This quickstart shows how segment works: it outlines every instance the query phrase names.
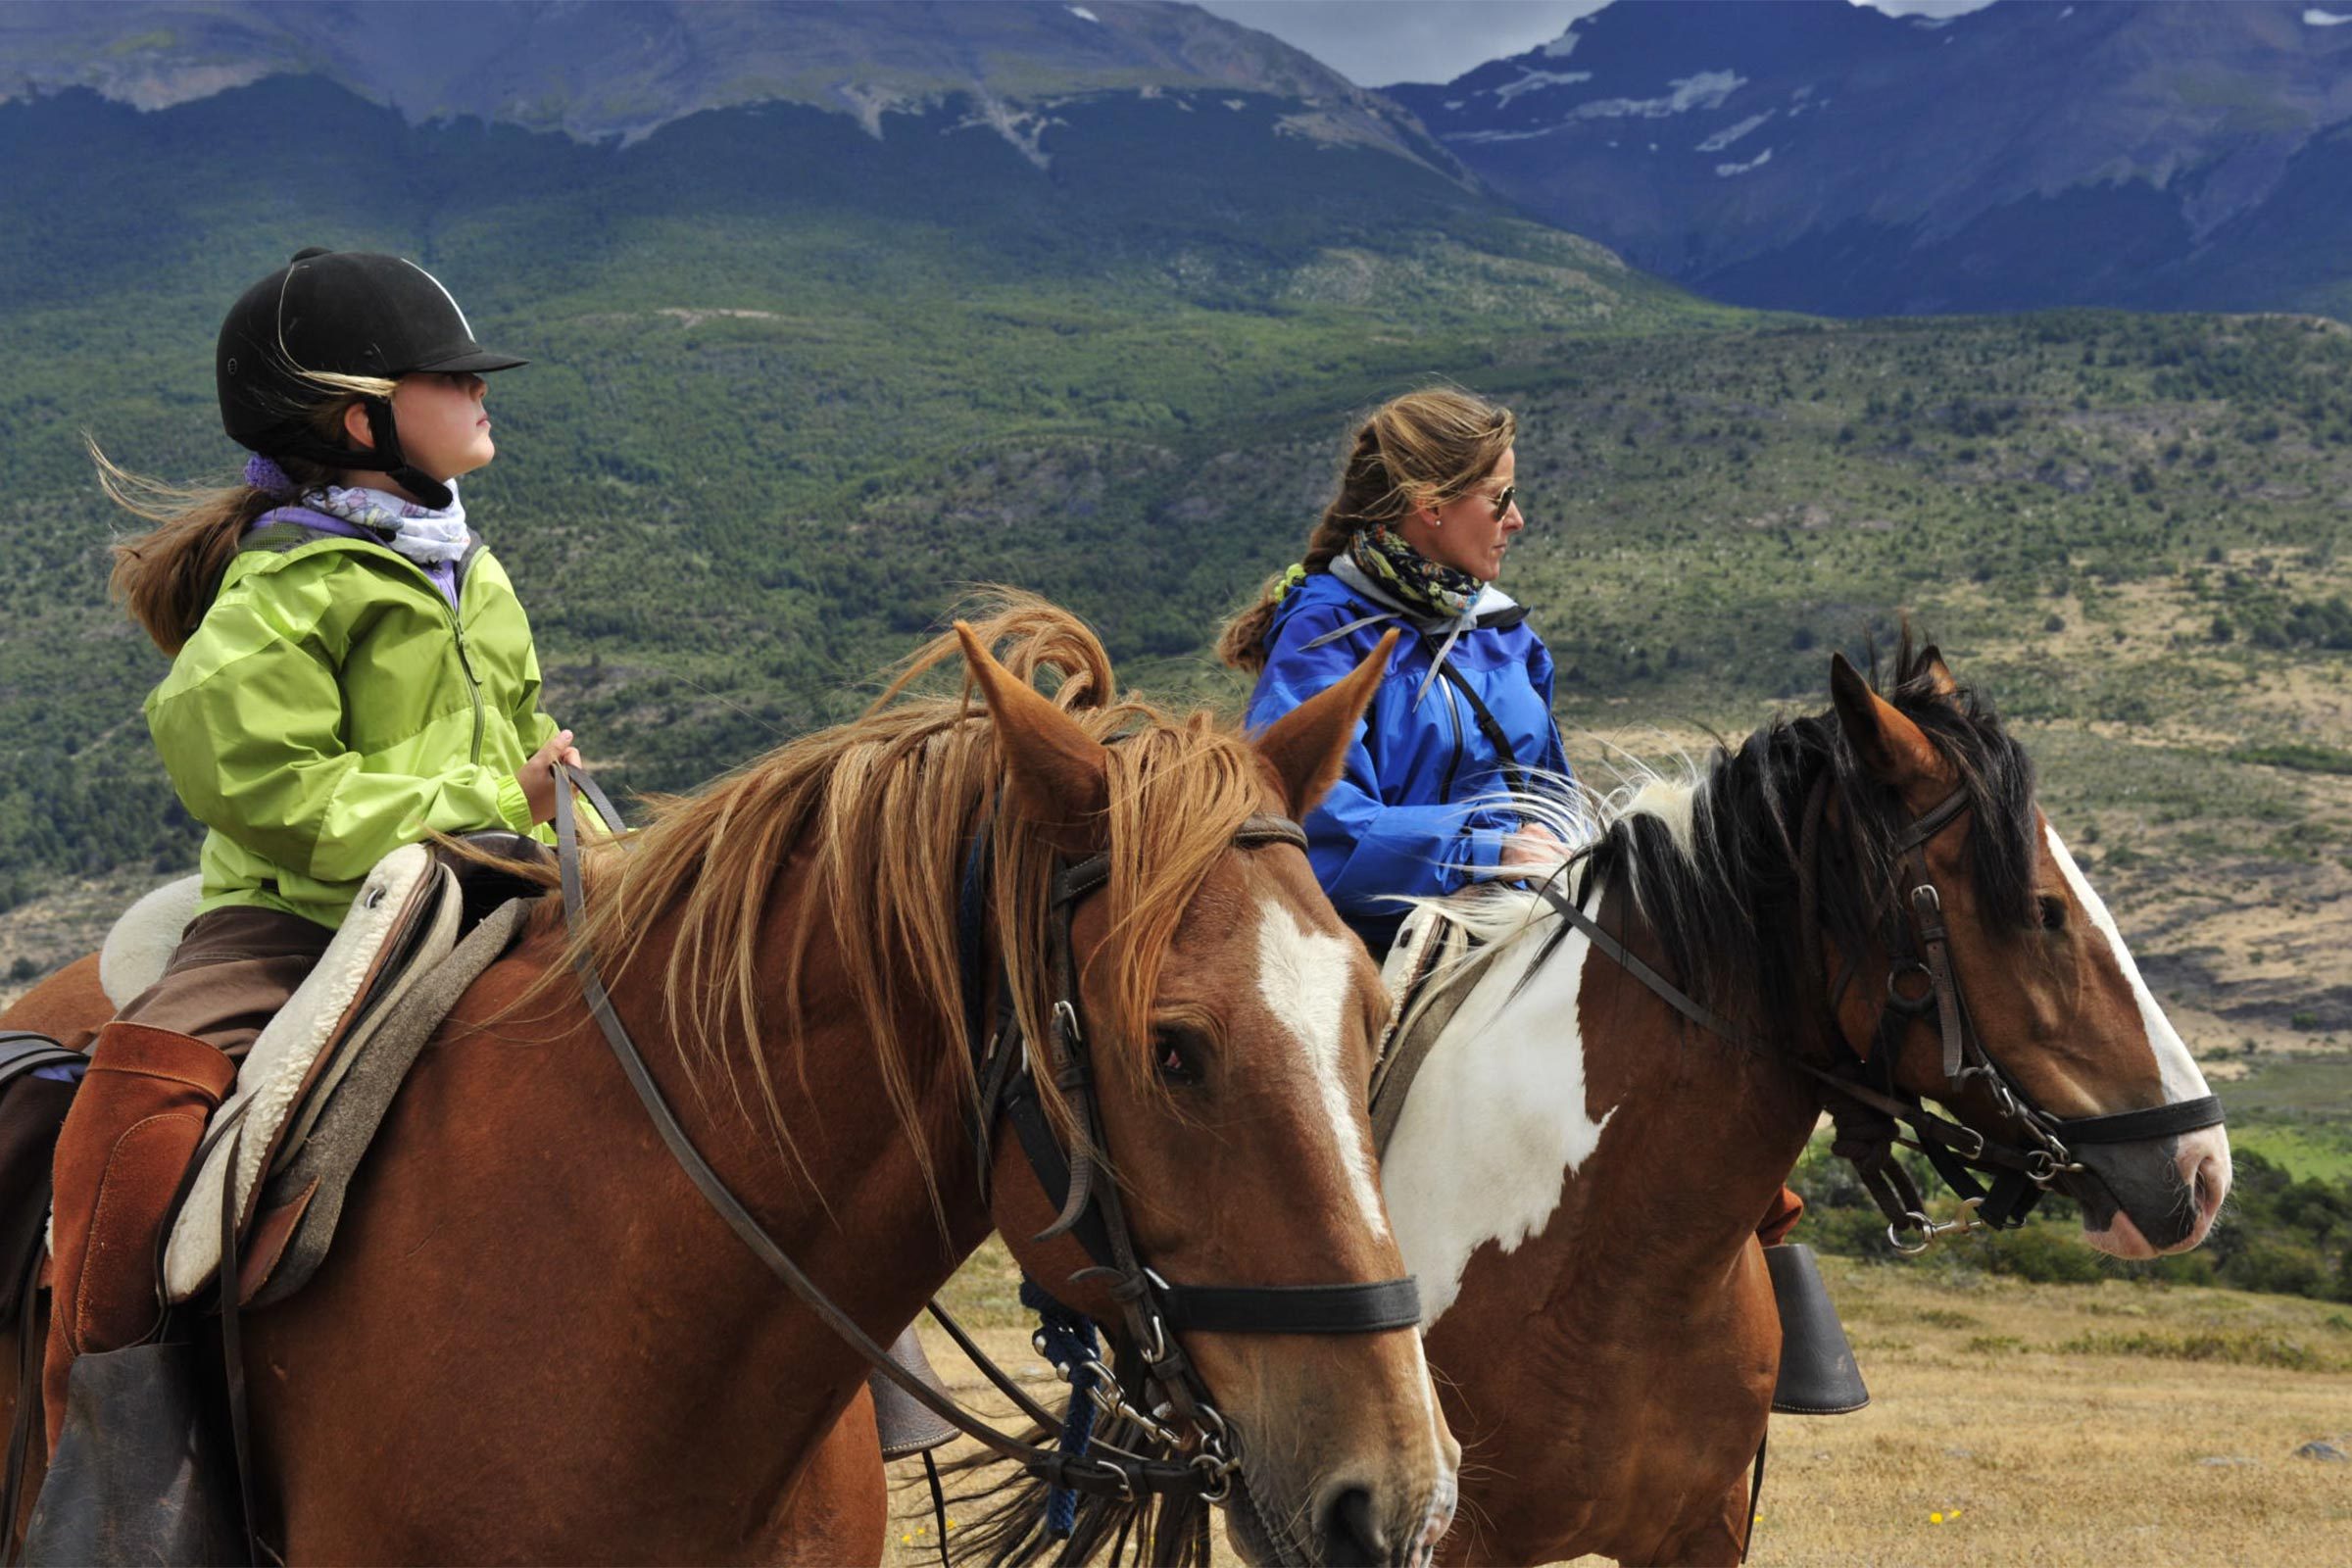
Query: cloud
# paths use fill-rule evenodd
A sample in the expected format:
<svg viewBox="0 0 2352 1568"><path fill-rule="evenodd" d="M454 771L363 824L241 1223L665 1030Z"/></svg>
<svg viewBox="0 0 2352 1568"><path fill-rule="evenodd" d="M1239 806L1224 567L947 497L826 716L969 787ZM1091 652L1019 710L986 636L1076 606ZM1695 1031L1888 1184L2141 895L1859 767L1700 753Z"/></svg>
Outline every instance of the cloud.
<svg viewBox="0 0 2352 1568"><path fill-rule="evenodd" d="M1490 61L1528 52L1556 40L1574 20L1602 10L1610 0L1199 0L1203 9L1226 19L1275 35L1365 86L1448 81ZM1949 17L1980 9L1992 0L1852 0L1896 15Z"/></svg>
<svg viewBox="0 0 2352 1568"><path fill-rule="evenodd" d="M1608 0L1200 0L1205 10L1236 23L1270 33L1306 52L1359 84L1381 86L1402 81L1446 82L1489 61L1530 51L1559 36L1572 21L1602 9Z"/></svg>

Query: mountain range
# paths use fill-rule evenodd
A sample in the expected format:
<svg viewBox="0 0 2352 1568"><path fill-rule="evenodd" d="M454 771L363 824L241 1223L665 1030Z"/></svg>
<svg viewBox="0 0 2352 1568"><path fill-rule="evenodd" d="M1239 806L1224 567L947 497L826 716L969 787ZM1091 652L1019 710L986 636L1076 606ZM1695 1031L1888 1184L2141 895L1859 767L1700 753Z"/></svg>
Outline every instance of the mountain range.
<svg viewBox="0 0 2352 1568"><path fill-rule="evenodd" d="M2006 0L1955 18L1895 17L1842 0L1618 0L1537 50L1487 64L1447 83L1387 88L1481 178L1536 216L1607 243L1636 264L1726 302L1847 317L2063 307L2352 310L2352 7L2296 0Z"/></svg>
<svg viewBox="0 0 2352 1568"><path fill-rule="evenodd" d="M437 0L144 0L96 6L14 0L0 6L0 103L80 87L145 111L169 108L273 77L314 76L396 109L412 123L468 118L595 140L633 141L696 113L768 103L803 104L847 115L879 137L886 115L923 116L951 100L1043 167L1040 139L1056 102L1073 94L1221 87L1290 101L1284 131L1312 139L1366 142L1459 172L1407 115L1277 39L1224 23L1193 6L1145 0L1090 5L899 0L883 5L747 0L485 0L460 5Z"/></svg>

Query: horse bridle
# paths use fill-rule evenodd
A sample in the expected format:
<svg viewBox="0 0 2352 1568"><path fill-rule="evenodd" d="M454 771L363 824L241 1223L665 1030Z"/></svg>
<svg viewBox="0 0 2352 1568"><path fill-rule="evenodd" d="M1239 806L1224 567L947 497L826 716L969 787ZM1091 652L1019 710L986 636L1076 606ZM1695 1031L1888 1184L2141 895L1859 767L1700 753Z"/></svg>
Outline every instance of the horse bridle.
<svg viewBox="0 0 2352 1568"><path fill-rule="evenodd" d="M2084 1173L2074 1152L2082 1147L2144 1141L2223 1124L2221 1101L2213 1095L2140 1109L2082 1117L2062 1117L2041 1108L1984 1046L1973 1021L1951 961L1941 895L1926 866L1929 844L1970 811L1971 798L1963 786L1915 819L1892 843L1897 878L1910 918L1892 923L1886 996L1868 1054L1857 1053L1834 1023L1858 960L1850 954L1827 997L1831 1038L1843 1049L1834 1068L1846 1090L1834 1152L1849 1159L1889 1221L1889 1241L1899 1250L1919 1251L1942 1234L1977 1228L2015 1229L2061 1177ZM1981 1082L1997 1117L2021 1130L2021 1142L2007 1143L1925 1110L1919 1099L1894 1084L1895 1059L1904 1035L1934 1013L1943 1078L1956 1095ZM1890 1152L1897 1142L1920 1152L1963 1202L1962 1219L1940 1226L1929 1220L1918 1191ZM1817 910L1799 918L1808 958L1819 951ZM1828 785L1824 779L1806 808L1806 832L1813 836ZM1908 1122L1915 1137L1899 1140L1892 1122ZM1806 887L1819 885L1809 855ZM1906 1229L1920 1238L1908 1247L1898 1237Z"/></svg>
<svg viewBox="0 0 2352 1568"><path fill-rule="evenodd" d="M1888 1241L1898 1251L1919 1252L1942 1236L1973 1230L2018 1228L2043 1194L2064 1177L2084 1171L2073 1152L2086 1146L2143 1141L2223 1124L2224 1110L2215 1095L2151 1107L2085 1117L2061 1117L2042 1109L1983 1044L1971 1017L1951 959L1940 893L1926 868L1927 845L1971 810L1971 796L1963 786L1912 820L1892 844L1897 885L1907 890L1887 936L1890 972L1869 1051L1857 1050L1837 1023L1838 1007L1862 959L1843 953L1840 974L1823 989L1829 1066L1752 1040L1691 999L1599 926L1551 877L1538 889L1549 905L1601 951L1688 1019L1743 1049L1789 1063L1815 1079L1825 1092L1836 1132L1833 1152L1848 1160L1886 1218ZM1934 1013L1944 1079L1955 1095L1981 1081L1998 1115L2022 1130L2021 1143L2005 1142L1926 1109L1921 1097L1895 1084L1895 1060L1904 1035ZM1819 973L1822 831L1830 786L1827 775L1817 781L1805 805L1798 847L1800 963ZM1919 1152L1963 1201L1960 1219L1938 1224L1893 1151L1899 1145Z"/></svg>
<svg viewBox="0 0 2352 1568"><path fill-rule="evenodd" d="M1106 1293L1120 1309L1132 1361L1125 1376L1102 1376L1094 1385L1105 1413L1125 1415L1155 1441L1174 1448L1183 1437L1163 1424L1169 1415L1191 1424L1200 1445L1190 1461L1207 1477L1206 1500L1222 1500L1235 1466L1227 1427L1176 1337L1182 1332L1331 1335L1417 1327L1421 1308L1413 1277L1318 1287L1172 1284L1140 1260L1116 1180L1102 1173L1100 1112L1081 1006L1072 928L1078 906L1109 882L1109 858L1102 853L1056 868L1047 927L1048 969L1056 993L1048 1014L1048 1067L1069 1112L1074 1139L1066 1153L1049 1122L1023 1031L1010 1005L1009 987L1000 964L995 1026L986 1028L979 943L981 898L990 858L988 823L983 822L967 858L960 918L965 1010L979 1094L973 1127L985 1184L996 1123L1009 1121L1031 1171L1058 1217L1033 1240L1071 1236L1094 1261L1071 1281L1107 1280ZM1288 818L1255 814L1238 826L1230 842L1238 849L1282 845L1306 850L1304 830Z"/></svg>
<svg viewBox="0 0 2352 1568"><path fill-rule="evenodd" d="M1100 1226L1109 1258L1086 1275L1107 1271L1131 1339L1168 1411L1193 1425L1199 1444L1182 1463L1098 1447L1082 1454L1034 1446L966 1414L954 1400L897 1363L786 1254L703 1157L674 1115L612 1005L591 953L576 939L571 948L587 1005L662 1141L698 1190L744 1244L807 1306L878 1372L942 1420L1054 1487L1127 1499L1149 1493L1223 1499L1239 1464L1225 1424L1175 1338L1178 1331L1323 1334L1375 1332L1418 1325L1418 1290L1411 1279L1308 1287L1173 1286L1141 1263L1112 1179L1096 1179L1099 1118L1082 1023L1070 928L1076 905L1108 881L1108 857L1098 856L1057 870L1049 931L1050 968L1057 994L1052 1007L1054 1071L1080 1133L1061 1217L1045 1235L1083 1229L1091 1212ZM566 922L577 936L584 906L573 792L578 790L616 833L621 818L587 774L555 764L559 874ZM1010 1108L1016 1083L1027 1076L1027 1050L1016 1027L997 1030L983 1093L983 1107L1002 1104L1019 1129L1025 1114ZM1304 848L1304 832L1287 819L1260 816L1248 819L1233 837L1238 847L1282 843ZM1052 1424L1009 1377L957 1335L987 1376L1043 1425ZM1126 1412L1174 1450L1182 1437L1132 1406ZM981 1169L987 1171L988 1144L982 1137ZM1045 1163L1038 1176L1053 1191Z"/></svg>

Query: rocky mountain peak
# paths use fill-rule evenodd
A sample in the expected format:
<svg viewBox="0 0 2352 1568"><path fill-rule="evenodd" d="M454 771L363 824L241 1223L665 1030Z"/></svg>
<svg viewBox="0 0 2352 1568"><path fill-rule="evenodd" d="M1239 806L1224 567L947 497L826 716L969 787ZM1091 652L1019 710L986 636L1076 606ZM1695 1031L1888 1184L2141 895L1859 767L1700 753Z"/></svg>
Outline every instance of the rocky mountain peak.
<svg viewBox="0 0 2352 1568"><path fill-rule="evenodd" d="M747 3L743 0L231 0L223 5L146 0L101 6L0 2L0 102L79 87L144 109L165 109L275 75L317 75L399 111L413 122L470 118L595 140L631 141L699 112L779 101L843 113L880 136L888 115L968 97L981 119L1039 162L1038 132L1054 101L1099 91L1236 91L1295 100L1286 133L1379 146L1460 176L1460 171L1405 114L1281 41L1185 5L1147 0L1004 0L1000 3Z"/></svg>

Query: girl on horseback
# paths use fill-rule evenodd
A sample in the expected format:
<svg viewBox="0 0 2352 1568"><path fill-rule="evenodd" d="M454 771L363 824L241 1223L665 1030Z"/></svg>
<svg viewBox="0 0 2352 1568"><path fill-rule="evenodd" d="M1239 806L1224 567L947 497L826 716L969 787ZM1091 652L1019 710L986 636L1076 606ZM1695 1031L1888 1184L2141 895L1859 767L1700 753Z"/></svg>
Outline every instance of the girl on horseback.
<svg viewBox="0 0 2352 1568"><path fill-rule="evenodd" d="M1227 625L1218 650L1228 663L1258 674L1247 716L1252 730L1267 725L1352 670L1392 624L1417 634L1400 640L1341 779L1306 819L1311 862L1328 896L1378 957L1385 954L1407 910L1399 895L1443 895L1500 867L1544 859L1545 832L1492 803L1502 790L1570 776L1551 708L1554 663L1520 607L1493 585L1525 520L1516 503L1513 414L1464 391L1436 387L1385 403L1355 431L1335 496L1308 539L1303 559L1269 583L1257 603Z"/></svg>
<svg viewBox="0 0 2352 1568"><path fill-rule="evenodd" d="M554 761L578 762L569 733L537 709L541 677L527 622L508 577L469 527L455 483L494 456L482 376L526 362L480 347L450 293L425 270L396 256L307 249L247 291L229 311L216 349L219 400L225 432L251 453L240 485L207 494L175 490L125 473L93 449L109 496L158 526L114 548L113 589L173 664L144 706L164 764L186 810L209 829L201 850L202 903L161 979L101 1029L56 1148L49 1393L53 1442L72 1357L142 1342L159 1324L156 1239L208 1118L234 1081L238 1059L319 958L369 870L388 853L436 831L533 830L554 814Z"/></svg>

